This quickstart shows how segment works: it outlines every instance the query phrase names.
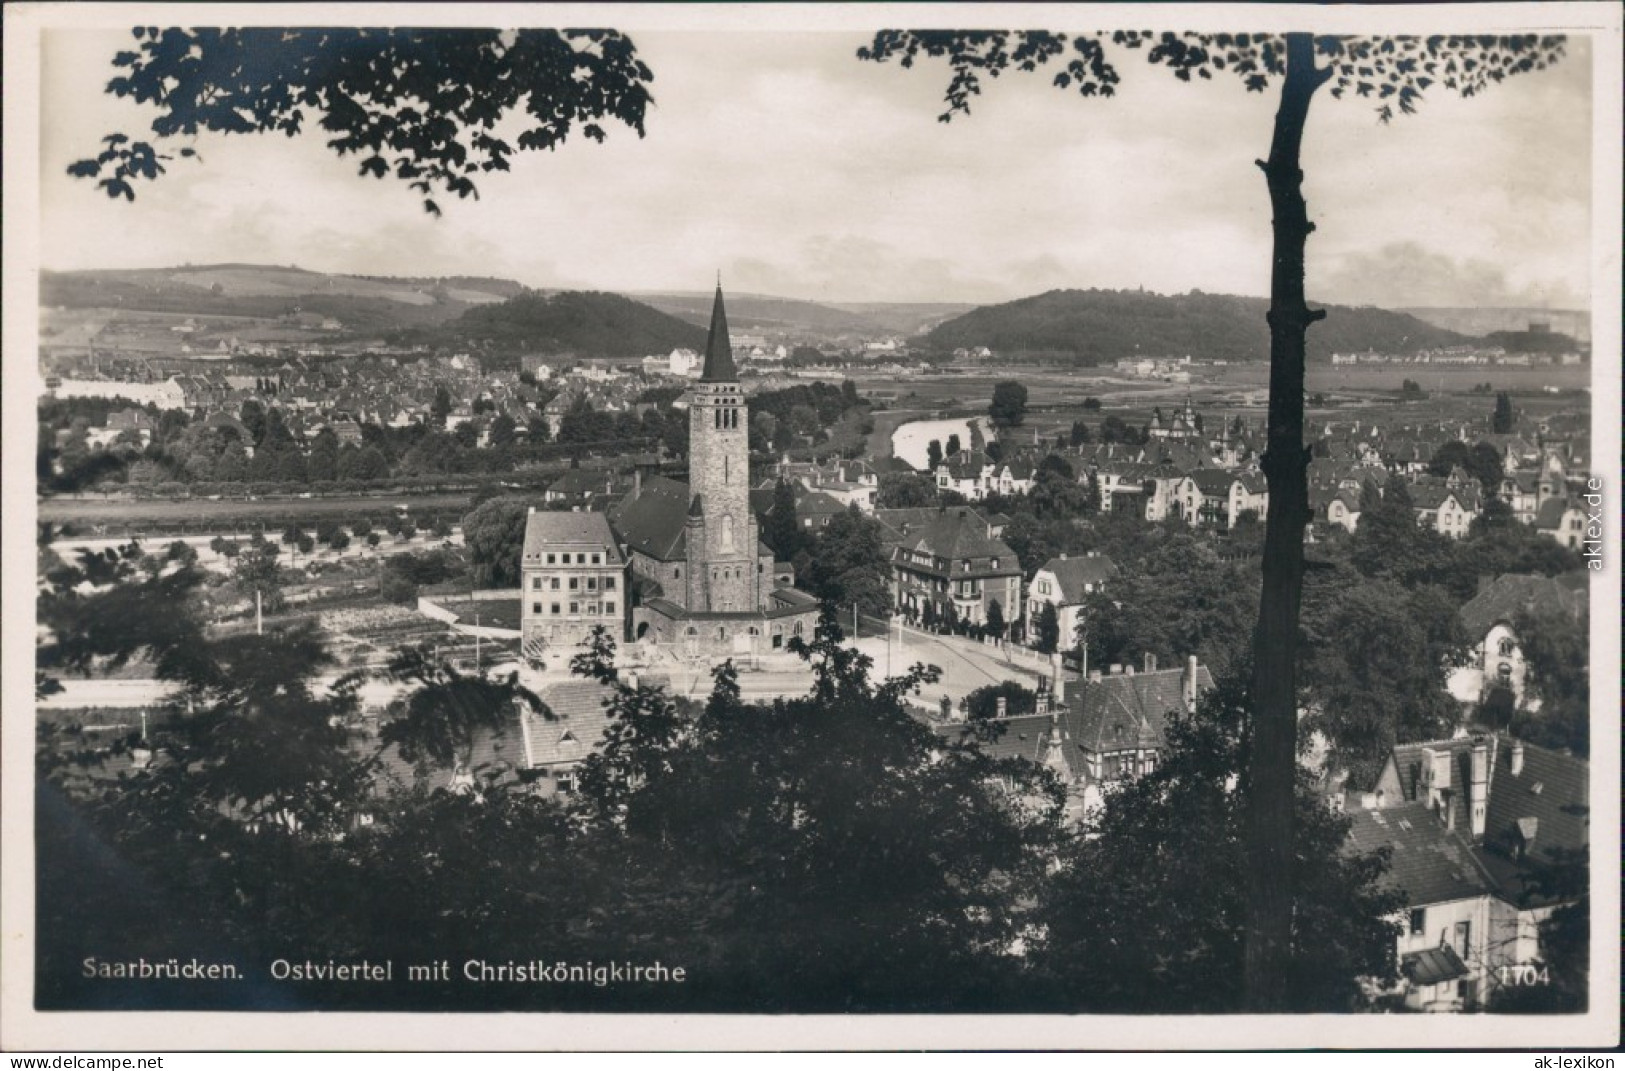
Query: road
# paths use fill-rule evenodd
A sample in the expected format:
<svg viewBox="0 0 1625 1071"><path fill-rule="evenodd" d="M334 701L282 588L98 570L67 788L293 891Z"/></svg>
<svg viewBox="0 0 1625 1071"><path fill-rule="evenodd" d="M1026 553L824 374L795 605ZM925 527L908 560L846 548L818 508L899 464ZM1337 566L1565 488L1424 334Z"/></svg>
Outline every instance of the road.
<svg viewBox="0 0 1625 1071"><path fill-rule="evenodd" d="M945 693L954 702L980 687L1013 679L1031 688L1046 668L1041 662L1003 658L999 648L960 637L941 636L906 627L893 629L889 637L864 637L855 646L874 660L874 680L901 673L916 661L936 666L943 672L940 681L923 689L920 699L932 705ZM162 705L177 690L171 683L150 679L69 680L62 681L63 691L37 702L40 709L136 708ZM789 659L779 655L770 669L744 669L738 677L743 698L753 701L806 695L811 684L810 672L803 666L785 666ZM701 698L709 694L712 679L708 665L698 667L658 665L638 671L653 677L667 677L671 693ZM364 707L384 707L401 693L401 685L375 679L362 686L361 697ZM542 674L521 673L521 681L534 689L571 679L567 673L556 670ZM337 678L331 674L320 681L324 686Z"/></svg>
<svg viewBox="0 0 1625 1071"><path fill-rule="evenodd" d="M165 704L179 689L169 682L151 679L62 680L63 691L38 701L37 707L43 709L124 708L152 707ZM384 706L400 693L402 686L384 681L369 681L360 689L363 706ZM324 685L331 684L337 677L329 676L319 682Z"/></svg>

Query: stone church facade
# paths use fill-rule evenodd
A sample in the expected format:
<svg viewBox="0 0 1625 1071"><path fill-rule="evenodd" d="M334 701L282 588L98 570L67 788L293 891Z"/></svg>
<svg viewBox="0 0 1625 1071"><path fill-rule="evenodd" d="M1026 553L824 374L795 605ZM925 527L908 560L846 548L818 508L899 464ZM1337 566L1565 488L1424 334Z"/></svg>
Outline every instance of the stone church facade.
<svg viewBox="0 0 1625 1071"><path fill-rule="evenodd" d="M773 553L760 542L758 524L749 503L748 406L734 366L721 286L717 287L700 380L693 388L689 414L689 482L659 478L638 482L633 492L612 510L608 519L623 542L633 575L630 639L674 646L682 655L711 656L763 654L783 649L793 636L811 637L817 617L817 601L792 587L775 584Z"/></svg>

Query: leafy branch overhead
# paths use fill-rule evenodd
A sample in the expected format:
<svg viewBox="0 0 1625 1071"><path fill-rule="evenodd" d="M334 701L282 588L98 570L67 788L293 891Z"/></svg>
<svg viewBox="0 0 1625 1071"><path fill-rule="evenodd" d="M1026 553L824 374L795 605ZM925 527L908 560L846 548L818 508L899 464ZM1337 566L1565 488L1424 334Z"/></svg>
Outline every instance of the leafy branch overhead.
<svg viewBox="0 0 1625 1071"><path fill-rule="evenodd" d="M421 194L426 211L439 216L434 192L478 197L474 175L508 170L515 151L554 149L574 132L601 143L608 136L601 120L616 119L643 135L653 73L638 57L632 40L613 30L174 28L136 27L137 48L113 57L120 73L106 85L107 93L161 109L151 125L154 141L133 140L119 132L105 137L99 155L70 164L68 174L96 180L109 197L135 200L134 180L156 178L173 157L156 147L168 138L193 138L199 133L300 135L312 123L331 136L325 144L340 156L358 155L361 175L399 178ZM190 145L176 151L181 158L198 155ZM512 119L524 128L508 135Z"/></svg>
<svg viewBox="0 0 1625 1071"><path fill-rule="evenodd" d="M1043 31L957 31L885 30L857 54L860 59L881 62L896 58L902 67L912 67L919 56L948 59L952 73L940 121L970 112L971 99L981 93L983 76L996 78L1005 70L1034 71L1054 60L1063 66L1052 79L1056 88L1077 90L1082 96L1113 96L1121 79L1107 52L1107 44L1144 52L1149 63L1166 66L1181 80L1211 79L1214 72L1228 72L1242 79L1248 91L1261 92L1285 74L1286 48L1284 35L1117 31L1075 35ZM1395 108L1411 114L1424 91L1436 84L1468 97L1512 75L1546 68L1563 56L1563 37L1525 34L1356 37L1324 35L1313 38L1319 76L1335 99L1347 94L1372 101L1382 122L1392 120Z"/></svg>

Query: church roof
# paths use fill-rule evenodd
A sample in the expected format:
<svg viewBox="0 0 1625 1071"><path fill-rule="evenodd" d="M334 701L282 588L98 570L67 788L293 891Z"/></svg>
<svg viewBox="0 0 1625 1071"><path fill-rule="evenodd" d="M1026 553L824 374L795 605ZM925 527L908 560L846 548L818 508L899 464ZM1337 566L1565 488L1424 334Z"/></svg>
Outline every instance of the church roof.
<svg viewBox="0 0 1625 1071"><path fill-rule="evenodd" d="M731 382L737 380L737 373L733 362L731 342L728 329L720 280L715 295L701 378L701 382Z"/></svg>
<svg viewBox="0 0 1625 1071"><path fill-rule="evenodd" d="M623 499L610 514L610 521L629 549L662 561L683 561L686 557L685 525L690 499L688 484L662 477L656 477L643 481L640 493Z"/></svg>

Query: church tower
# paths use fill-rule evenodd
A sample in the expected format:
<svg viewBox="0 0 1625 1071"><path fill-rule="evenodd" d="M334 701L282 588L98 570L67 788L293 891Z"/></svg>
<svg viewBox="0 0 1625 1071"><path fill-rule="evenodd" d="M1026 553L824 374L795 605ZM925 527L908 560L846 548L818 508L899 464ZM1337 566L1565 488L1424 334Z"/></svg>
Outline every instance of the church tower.
<svg viewBox="0 0 1625 1071"><path fill-rule="evenodd" d="M756 612L763 608L757 524L749 504L748 411L734 366L721 286L718 282L700 381L695 387L690 408L688 556L690 575L688 610L701 612Z"/></svg>

